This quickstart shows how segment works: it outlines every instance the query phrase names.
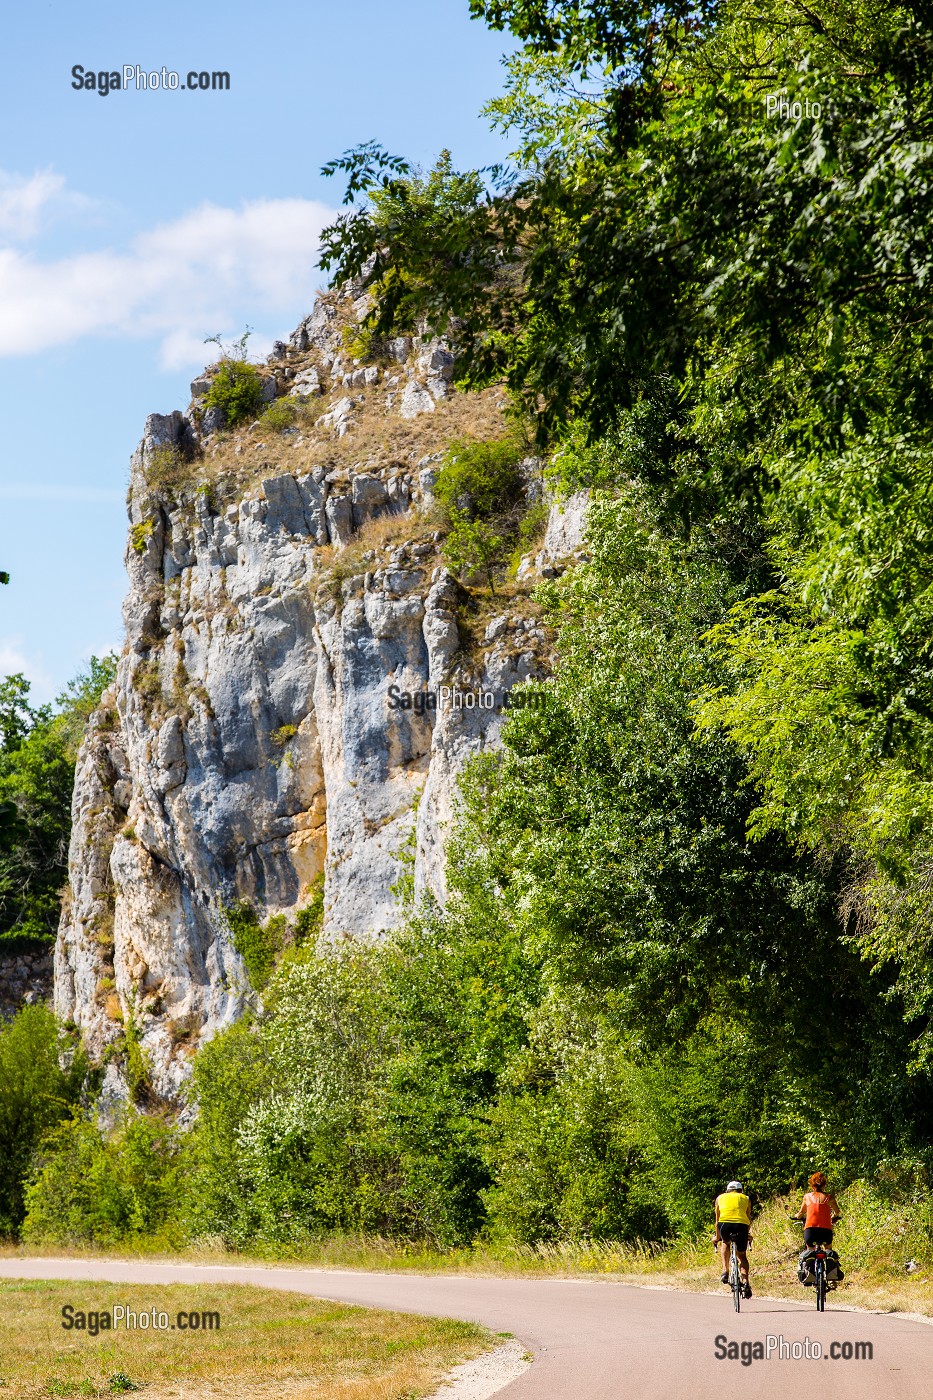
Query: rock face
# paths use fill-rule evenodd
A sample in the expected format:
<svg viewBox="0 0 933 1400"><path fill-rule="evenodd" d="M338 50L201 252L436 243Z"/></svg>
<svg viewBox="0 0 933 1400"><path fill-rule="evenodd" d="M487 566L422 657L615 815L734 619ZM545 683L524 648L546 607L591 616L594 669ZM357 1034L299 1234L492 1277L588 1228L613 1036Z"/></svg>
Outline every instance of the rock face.
<svg viewBox="0 0 933 1400"><path fill-rule="evenodd" d="M149 1063L152 1091L165 1098L176 1095L197 1044L240 1015L254 992L230 931L227 910L246 900L260 919L298 912L323 889L325 934L377 938L399 919L395 886L414 858L415 887L443 899L443 838L454 809L456 776L467 758L499 738L503 697L516 683L547 673L548 640L526 593L513 596L480 629L463 613L469 597L443 566L429 512L434 472L425 460L395 460L383 450L348 465L262 463L265 474L231 489L167 480L166 465L197 461L212 433L196 410L202 378L189 414L151 415L132 463L124 647L117 679L91 723L78 763L68 892L55 955L55 1006L60 1017L81 1027L93 1054L136 1038ZM356 405L347 392L334 304L322 298L273 370L282 395L326 394L318 430L336 438L352 432ZM384 394L385 413L405 414L418 393L433 403L449 396L449 356L435 342L422 347L402 338L389 348L396 365L414 364L403 395L388 368L363 391ZM568 531L560 526L561 554L568 554Z"/></svg>
<svg viewBox="0 0 933 1400"><path fill-rule="evenodd" d="M52 959L50 951L36 951L17 952L12 955L0 956L0 1022L13 1015L23 1006L47 1001L51 990L52 980Z"/></svg>

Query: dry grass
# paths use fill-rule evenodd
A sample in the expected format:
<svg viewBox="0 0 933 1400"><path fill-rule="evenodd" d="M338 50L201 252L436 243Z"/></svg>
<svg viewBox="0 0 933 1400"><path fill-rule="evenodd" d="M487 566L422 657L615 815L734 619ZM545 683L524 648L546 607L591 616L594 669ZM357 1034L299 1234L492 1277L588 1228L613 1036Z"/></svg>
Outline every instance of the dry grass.
<svg viewBox="0 0 933 1400"><path fill-rule="evenodd" d="M122 1393L110 1380L122 1372L150 1400L204 1400L215 1396L327 1398L331 1400L398 1400L430 1394L450 1367L487 1349L495 1342L483 1329L468 1323L352 1307L243 1285L123 1285L85 1282L1 1281L0 1286L0 1385L10 1398L101 1396ZM91 1337L87 1331L63 1330L61 1308L67 1304L86 1313L109 1311L121 1303L139 1314L154 1307L174 1320L179 1311L220 1312L220 1331L113 1330Z"/></svg>
<svg viewBox="0 0 933 1400"><path fill-rule="evenodd" d="M503 392L494 388L480 392L456 393L436 404L435 411L409 420L402 419L395 410L386 411L382 386L373 389L353 391L350 396L364 400L354 410L350 431L342 438L336 438L325 429L318 441L307 441L293 450L297 455L304 453L309 466L319 463L336 467L362 462L409 462L446 449L451 441L461 438L483 440L501 436L505 429Z"/></svg>
<svg viewBox="0 0 933 1400"><path fill-rule="evenodd" d="M457 617L461 641L461 652L463 661L470 661L482 652L485 645L484 636L487 625L493 618L506 614L532 618L540 623L544 617L544 609L532 599L529 585L509 577L496 583L494 593L486 586L461 585L461 603ZM522 650L526 649L527 643L519 646Z"/></svg>
<svg viewBox="0 0 933 1400"><path fill-rule="evenodd" d="M436 404L435 411L407 420L400 417L396 406L387 411L383 384L351 391L336 389L322 399L299 406L295 423L300 438L263 430L262 425L218 433L208 443L203 457L187 462L175 458L167 465L161 461L147 471L152 484L171 493L192 489L209 490L216 504L237 498L269 476L286 473L303 475L319 464L334 470L353 467L370 469L398 463L409 467L426 455L442 451L453 441L461 438L481 440L500 437L505 430L503 391L493 388L479 392L455 393ZM329 426L319 426L318 419L344 395L355 400L350 430L340 439Z"/></svg>
<svg viewBox="0 0 933 1400"><path fill-rule="evenodd" d="M439 522L427 512L409 511L403 514L384 514L366 521L355 533L350 543L340 549L332 545L319 546L315 552L315 559L320 573L339 578L348 577L365 572L367 568L377 564L377 556L399 544L432 541ZM431 565L438 561L432 557Z"/></svg>
<svg viewBox="0 0 933 1400"><path fill-rule="evenodd" d="M933 1270L924 1266L907 1275L897 1239L897 1226L875 1213L865 1220L856 1197L848 1209L843 1195L843 1217L834 1239L846 1277L833 1296L847 1306L933 1316ZM793 1202L779 1198L768 1203L754 1225L750 1259L753 1287L769 1296L812 1301L795 1277L796 1261L803 1244L802 1231L788 1220L789 1209L800 1203L797 1196ZM630 1278L634 1281L668 1282L672 1287L701 1292L718 1287L719 1272L710 1241L711 1236L675 1244L664 1251L632 1251L628 1260L618 1259L613 1269L614 1276ZM902 1219L905 1211L894 1212L894 1219Z"/></svg>
<svg viewBox="0 0 933 1400"><path fill-rule="evenodd" d="M601 1277L613 1281L699 1292L717 1291L719 1274L709 1235L667 1246L633 1245L598 1241L527 1245L502 1243L440 1252L427 1245L371 1237L335 1236L265 1252L257 1248L244 1255L225 1248L220 1240L205 1239L171 1256L154 1244L136 1251L115 1252L109 1257L146 1257L212 1263L274 1262L284 1267L310 1267L502 1277L553 1278ZM933 1317L933 1269L924 1266L908 1277L903 1264L886 1242L885 1224L875 1219L875 1252L867 1252L857 1236L861 1226L853 1220L839 1228L836 1241L847 1278L833 1297L839 1305ZM795 1279L795 1259L801 1247L800 1231L787 1221L787 1202L777 1201L766 1207L757 1223L750 1257L753 1283L759 1294L808 1302L810 1296ZM42 1255L42 1248L0 1247L0 1257L18 1254ZM87 1258L93 1251L59 1250L59 1254Z"/></svg>
<svg viewBox="0 0 933 1400"><path fill-rule="evenodd" d="M133 1258L144 1252L151 1259L223 1264L276 1263L283 1267L314 1267L495 1277L558 1278L601 1277L605 1280L699 1292L719 1291L717 1262L708 1239L683 1243L668 1248L629 1246L608 1242L484 1246L440 1252L428 1247L373 1238L335 1237L269 1253L239 1254L209 1240L169 1256L164 1249L110 1254L106 1257ZM853 1264L841 1229L837 1241L847 1279L833 1297L844 1306L933 1317L933 1278L927 1269L907 1277L901 1268ZM751 1252L752 1280L759 1294L808 1302L809 1294L796 1282L794 1261L800 1246L799 1237L785 1221L783 1227L775 1221L759 1227ZM102 1257L91 1251L57 1249L58 1256ZM43 1249L3 1249L0 1256L13 1254L42 1255Z"/></svg>

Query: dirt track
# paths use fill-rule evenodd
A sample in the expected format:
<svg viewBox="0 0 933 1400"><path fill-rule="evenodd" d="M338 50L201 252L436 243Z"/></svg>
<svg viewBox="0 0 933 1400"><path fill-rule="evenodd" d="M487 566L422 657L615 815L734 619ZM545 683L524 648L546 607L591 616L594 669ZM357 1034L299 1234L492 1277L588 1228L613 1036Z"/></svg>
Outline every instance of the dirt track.
<svg viewBox="0 0 933 1400"><path fill-rule="evenodd" d="M929 1400L933 1362L933 1326L897 1317L849 1311L838 1305L819 1316L812 1305L755 1297L737 1318L726 1290L719 1296L636 1287L603 1281L431 1276L269 1267L131 1263L75 1259L0 1259L0 1277L80 1279L143 1283L244 1283L299 1292L340 1301L475 1320L495 1330L513 1332L534 1355L535 1363L526 1374L499 1392L503 1400L709 1400L734 1387L763 1400L799 1400L800 1394L827 1394L843 1400ZM824 1358L754 1360L750 1366L714 1356L716 1336L765 1344L769 1335L793 1343L820 1342ZM871 1342L872 1360L828 1359L831 1344Z"/></svg>

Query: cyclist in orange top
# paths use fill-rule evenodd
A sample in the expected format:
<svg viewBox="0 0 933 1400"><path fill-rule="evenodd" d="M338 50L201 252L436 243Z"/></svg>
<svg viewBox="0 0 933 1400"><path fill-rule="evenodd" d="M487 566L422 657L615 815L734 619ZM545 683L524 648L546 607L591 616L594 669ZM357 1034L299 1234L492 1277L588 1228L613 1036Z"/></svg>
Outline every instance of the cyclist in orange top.
<svg viewBox="0 0 933 1400"><path fill-rule="evenodd" d="M804 1221L804 1240L808 1247L824 1244L831 1245L833 1238L833 1228L837 1220L841 1219L841 1212L834 1196L826 1191L827 1180L824 1174L818 1171L809 1178L810 1190L804 1196L798 1212L792 1219L800 1219Z"/></svg>

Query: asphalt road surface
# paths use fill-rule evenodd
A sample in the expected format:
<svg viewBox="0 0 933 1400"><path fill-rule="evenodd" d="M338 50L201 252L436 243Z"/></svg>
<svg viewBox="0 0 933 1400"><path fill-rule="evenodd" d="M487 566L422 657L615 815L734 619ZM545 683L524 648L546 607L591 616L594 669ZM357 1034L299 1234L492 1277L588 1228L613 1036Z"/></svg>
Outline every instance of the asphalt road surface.
<svg viewBox="0 0 933 1400"><path fill-rule="evenodd" d="M472 1319L498 1332L513 1332L536 1358L527 1372L498 1393L502 1400L705 1400L736 1392L765 1400L795 1400L816 1394L831 1400L928 1400L933 1393L933 1326L900 1317L850 1311L832 1301L822 1316L811 1304L755 1297L736 1315L726 1288L717 1296L585 1280L427 1276L276 1267L133 1263L75 1259L0 1259L0 1277L90 1280L142 1283L246 1283L360 1305ZM739 1359L715 1355L737 1342ZM856 1345L870 1343L871 1358L856 1355ZM751 1361L742 1365L742 1342ZM754 1354L770 1349L770 1360Z"/></svg>

